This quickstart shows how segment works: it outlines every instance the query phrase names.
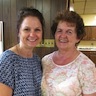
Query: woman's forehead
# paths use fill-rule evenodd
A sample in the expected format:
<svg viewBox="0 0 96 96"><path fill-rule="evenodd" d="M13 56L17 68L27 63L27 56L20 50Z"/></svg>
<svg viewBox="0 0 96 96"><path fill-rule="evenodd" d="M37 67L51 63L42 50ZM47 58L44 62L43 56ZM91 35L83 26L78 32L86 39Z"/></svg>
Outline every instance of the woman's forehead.
<svg viewBox="0 0 96 96"><path fill-rule="evenodd" d="M59 24L61 23L65 23L68 27L76 27L76 24L72 22L62 21L60 21Z"/></svg>

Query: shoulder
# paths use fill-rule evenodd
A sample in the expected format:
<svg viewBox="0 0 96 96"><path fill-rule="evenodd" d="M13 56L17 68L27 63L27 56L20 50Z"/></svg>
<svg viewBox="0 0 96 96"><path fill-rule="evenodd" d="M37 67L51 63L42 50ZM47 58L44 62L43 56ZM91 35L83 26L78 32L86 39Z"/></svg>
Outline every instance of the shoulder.
<svg viewBox="0 0 96 96"><path fill-rule="evenodd" d="M81 74L88 74L95 70L95 64L89 59L91 58L89 58L84 54L81 52L75 61L76 65L78 69Z"/></svg>
<svg viewBox="0 0 96 96"><path fill-rule="evenodd" d="M84 67L85 65L85 67L90 66L95 66L95 65L91 59L86 56L86 55L81 52L79 56L79 58L78 58L81 63L80 65Z"/></svg>
<svg viewBox="0 0 96 96"><path fill-rule="evenodd" d="M3 52L0 56L0 60L3 59L1 60L5 59L9 58L7 59L11 58L12 60L12 57L16 56L15 57L17 56L15 52L14 54L14 52L10 50L7 50Z"/></svg>
<svg viewBox="0 0 96 96"><path fill-rule="evenodd" d="M53 51L52 53L45 55L42 59L42 61L46 61L51 59L54 53Z"/></svg>
<svg viewBox="0 0 96 96"><path fill-rule="evenodd" d="M96 71L95 64L84 54L82 53L81 52L79 58L81 59L78 61L79 65L79 71L82 75L86 76L84 75L88 76L87 75L89 76L90 74L92 77L92 74L95 74L96 76Z"/></svg>
<svg viewBox="0 0 96 96"><path fill-rule="evenodd" d="M17 59L17 55L13 52L11 50L7 50L3 52L0 56L0 68L1 66L5 66L9 67L13 65L15 61L16 63Z"/></svg>
<svg viewBox="0 0 96 96"><path fill-rule="evenodd" d="M51 63L51 66L53 62L51 61L53 61L52 58L54 53L54 52L47 55L45 55L42 59L42 64L43 68L47 67L48 64L48 67Z"/></svg>
<svg viewBox="0 0 96 96"><path fill-rule="evenodd" d="M36 61L41 62L41 58L36 54L34 54L33 57L34 61Z"/></svg>

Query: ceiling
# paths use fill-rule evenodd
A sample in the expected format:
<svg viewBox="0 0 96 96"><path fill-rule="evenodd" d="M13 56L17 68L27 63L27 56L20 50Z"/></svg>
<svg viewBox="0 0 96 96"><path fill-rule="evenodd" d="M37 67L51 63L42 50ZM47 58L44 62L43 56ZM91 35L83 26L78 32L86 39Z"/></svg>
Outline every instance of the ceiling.
<svg viewBox="0 0 96 96"><path fill-rule="evenodd" d="M89 14L96 14L96 0L71 0L71 3L73 4L71 4L74 8L74 12L75 10L78 14L82 15Z"/></svg>

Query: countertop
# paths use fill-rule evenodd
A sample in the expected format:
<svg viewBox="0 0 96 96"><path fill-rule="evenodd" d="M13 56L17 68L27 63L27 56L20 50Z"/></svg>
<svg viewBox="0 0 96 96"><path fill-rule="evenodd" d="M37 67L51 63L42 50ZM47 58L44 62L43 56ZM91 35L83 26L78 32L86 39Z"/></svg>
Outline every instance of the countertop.
<svg viewBox="0 0 96 96"><path fill-rule="evenodd" d="M83 51L96 51L96 48L77 48L78 50Z"/></svg>

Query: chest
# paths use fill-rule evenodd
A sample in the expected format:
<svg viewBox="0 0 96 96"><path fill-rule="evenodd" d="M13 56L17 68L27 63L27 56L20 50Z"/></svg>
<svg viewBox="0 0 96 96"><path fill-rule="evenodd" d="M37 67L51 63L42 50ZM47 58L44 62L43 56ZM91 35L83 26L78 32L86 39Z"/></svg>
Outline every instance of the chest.
<svg viewBox="0 0 96 96"><path fill-rule="evenodd" d="M43 90L46 89L47 92L50 93L50 95L51 96L51 94L52 96L56 96L58 96L56 95L60 93L61 95L59 96L80 96L75 94L81 94L81 87L78 76L78 69L76 68L72 68L72 70L69 66L68 69L60 68L56 67L58 68L54 68L51 70L47 70L46 68L46 73L44 70L44 74L43 78L44 77L42 81L43 83L42 82ZM54 95L52 95L52 94L54 94ZM45 87L46 86L48 87ZM51 92L48 92L49 91Z"/></svg>

